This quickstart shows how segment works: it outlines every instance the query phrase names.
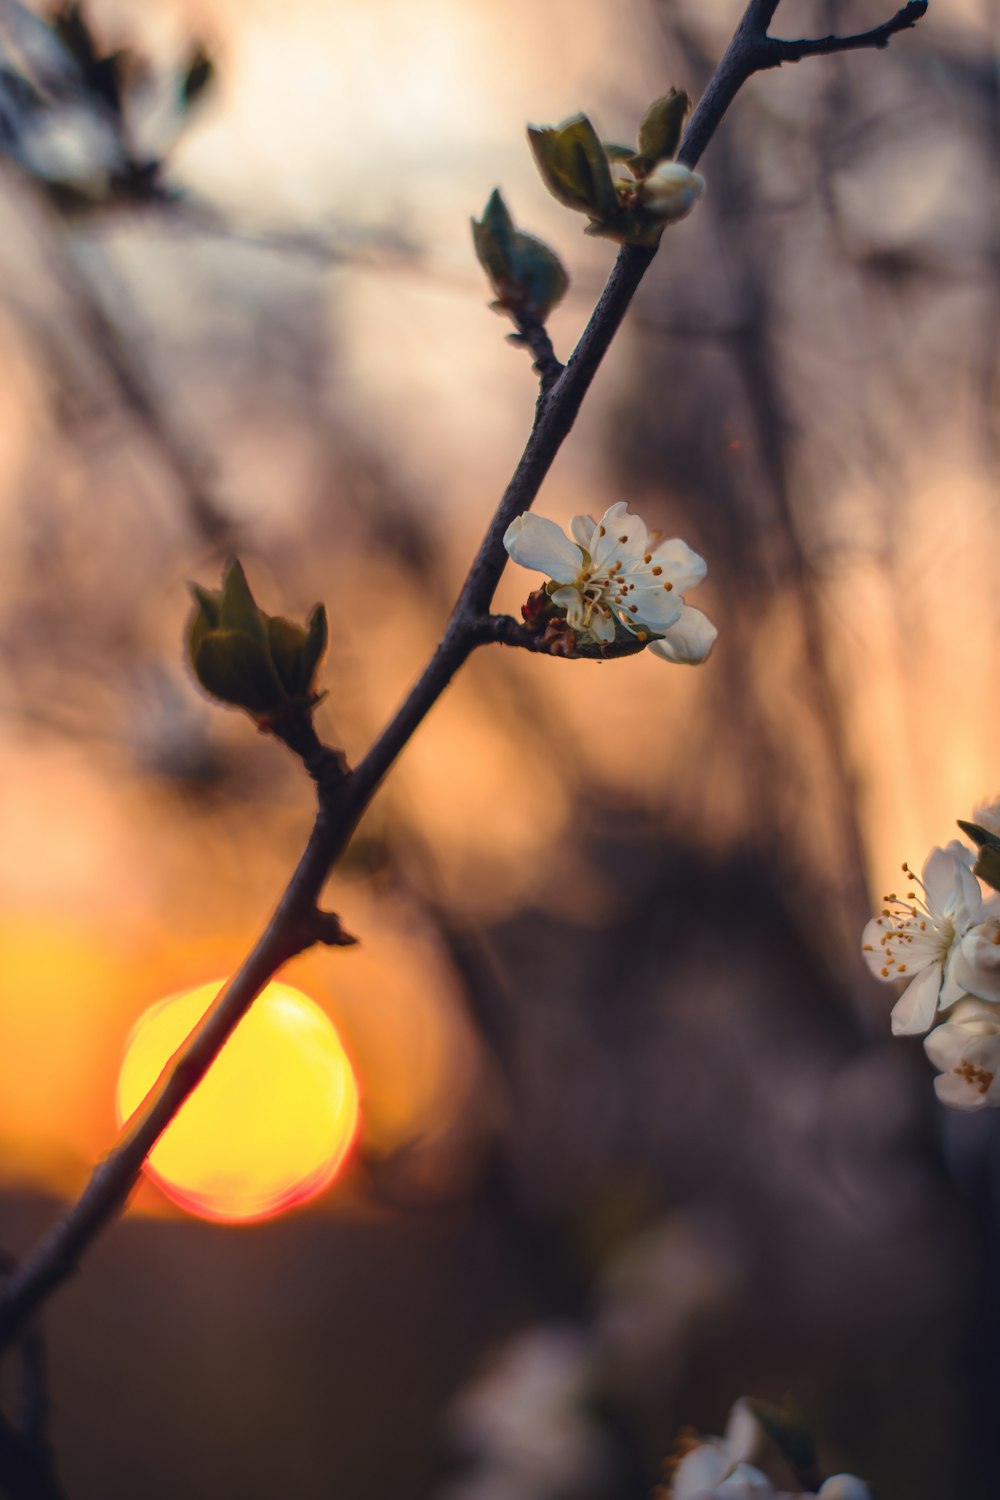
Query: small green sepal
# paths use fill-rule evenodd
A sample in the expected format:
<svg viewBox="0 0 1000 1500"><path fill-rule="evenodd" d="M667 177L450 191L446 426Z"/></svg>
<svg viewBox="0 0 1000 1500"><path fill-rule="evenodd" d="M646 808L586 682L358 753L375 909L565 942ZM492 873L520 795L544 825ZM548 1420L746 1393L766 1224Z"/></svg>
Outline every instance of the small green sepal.
<svg viewBox="0 0 1000 1500"><path fill-rule="evenodd" d="M977 847L978 853L973 869L974 874L995 890L1000 890L1000 837L980 825L958 819L958 826Z"/></svg>
<svg viewBox="0 0 1000 1500"><path fill-rule="evenodd" d="M291 711L309 711L319 699L314 687L315 673L328 641L325 608L317 604L304 627L279 616L270 616L256 604L240 562L232 558L225 567L221 590L208 590L197 584L190 585L195 608L187 626L187 658L199 683L212 698L247 711L263 729L272 726Z"/></svg>
<svg viewBox="0 0 1000 1500"><path fill-rule="evenodd" d="M978 848L993 846L1000 848L1000 837L980 825L957 819L957 825Z"/></svg>

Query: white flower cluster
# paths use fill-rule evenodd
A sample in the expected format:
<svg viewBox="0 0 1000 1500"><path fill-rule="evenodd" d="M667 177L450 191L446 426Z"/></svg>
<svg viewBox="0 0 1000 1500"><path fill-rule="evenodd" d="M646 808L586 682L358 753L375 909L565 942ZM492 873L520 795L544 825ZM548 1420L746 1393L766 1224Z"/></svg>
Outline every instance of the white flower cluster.
<svg viewBox="0 0 1000 1500"><path fill-rule="evenodd" d="M1000 896L985 898L972 869L974 855L957 840L944 848L933 848L918 879L906 864L902 868L910 888L904 896L887 895L881 913L866 925L862 940L864 956L873 973L883 981L908 980L892 1012L891 1023L895 1035L924 1034L924 1049L940 1075L935 1081L936 1093L944 1104L965 1111L1000 1105ZM948 1019L934 1025L943 1011Z"/></svg>
<svg viewBox="0 0 1000 1500"><path fill-rule="evenodd" d="M640 641L649 640L652 653L674 663L696 664L705 660L716 640L717 630L702 612L684 603L683 593L703 580L708 569L703 559L680 539L662 540L621 502L609 508L598 522L589 516L577 516L572 523L573 541L552 520L526 513L516 518L505 532L504 544L514 563L546 574L558 587L549 590L552 604L564 612L569 628L586 639L603 645L614 641L622 626Z"/></svg>
<svg viewBox="0 0 1000 1500"><path fill-rule="evenodd" d="M861 1480L851 1474L838 1474L827 1479L814 1494L784 1487L781 1480L770 1477L751 1458L771 1469L788 1470L773 1448L748 1402L741 1400L733 1406L725 1437L707 1439L690 1448L676 1465L666 1494L670 1500L871 1500L870 1490Z"/></svg>

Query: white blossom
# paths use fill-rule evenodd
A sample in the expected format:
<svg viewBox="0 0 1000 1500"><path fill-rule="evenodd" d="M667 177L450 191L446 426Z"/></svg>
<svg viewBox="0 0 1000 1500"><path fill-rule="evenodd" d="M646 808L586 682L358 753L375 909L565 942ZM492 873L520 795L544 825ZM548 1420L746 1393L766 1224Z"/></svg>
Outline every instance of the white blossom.
<svg viewBox="0 0 1000 1500"><path fill-rule="evenodd" d="M599 522L588 516L577 516L572 523L573 541L553 521L527 513L516 518L508 528L503 541L511 558L520 565L546 574L558 586L549 592L553 603L565 612L569 628L602 644L615 640L618 622L641 640L651 640L650 650L668 661L693 665L706 659L718 633L702 612L684 603L684 591L702 581L708 569L703 559L680 539L660 540L622 501L608 509Z"/></svg>
<svg viewBox="0 0 1000 1500"><path fill-rule="evenodd" d="M859 1478L849 1474L838 1474L827 1479L817 1493L817 1500L871 1500L871 1491Z"/></svg>
<svg viewBox="0 0 1000 1500"><path fill-rule="evenodd" d="M681 1460L674 1473L670 1493L673 1500L723 1500L775 1500L775 1490L763 1473L748 1463L735 1460L725 1443L719 1439L710 1439L690 1450Z"/></svg>
<svg viewBox="0 0 1000 1500"><path fill-rule="evenodd" d="M925 1033L933 1023L936 1012L952 1006L966 994L965 978L983 965L979 949L970 949L962 969L962 983L958 982L953 968L957 945L984 917L982 891L966 860L951 849L934 848L926 860L919 880L906 864L902 869L912 887L903 899L890 893L879 916L865 926L862 942L864 956L873 973L886 982L905 977L909 983L893 1009L891 1022L894 1035Z"/></svg>
<svg viewBox="0 0 1000 1500"><path fill-rule="evenodd" d="M666 223L676 222L686 216L703 193L705 186L704 178L677 161L660 161L641 182L640 195L643 207L656 218Z"/></svg>
<svg viewBox="0 0 1000 1500"><path fill-rule="evenodd" d="M1000 1009L977 1000L966 1000L958 1003L947 1022L935 1028L924 1040L924 1050L941 1075L934 1082L939 1100L950 1107L967 1111L1000 1106Z"/></svg>

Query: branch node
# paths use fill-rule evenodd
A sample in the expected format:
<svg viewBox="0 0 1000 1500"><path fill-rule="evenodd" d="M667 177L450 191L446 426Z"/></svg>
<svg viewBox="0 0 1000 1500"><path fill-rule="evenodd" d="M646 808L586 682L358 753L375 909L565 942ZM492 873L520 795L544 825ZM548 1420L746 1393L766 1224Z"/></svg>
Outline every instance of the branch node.
<svg viewBox="0 0 1000 1500"><path fill-rule="evenodd" d="M306 928L311 933L310 942L337 947L346 947L356 945L360 939L344 930L337 914L313 908L306 919Z"/></svg>

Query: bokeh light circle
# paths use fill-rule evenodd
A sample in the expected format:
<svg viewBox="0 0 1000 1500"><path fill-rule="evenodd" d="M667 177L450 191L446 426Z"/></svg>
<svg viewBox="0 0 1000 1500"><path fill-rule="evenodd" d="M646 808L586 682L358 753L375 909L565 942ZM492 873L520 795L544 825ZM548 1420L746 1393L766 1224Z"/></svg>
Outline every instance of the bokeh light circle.
<svg viewBox="0 0 1000 1500"><path fill-rule="evenodd" d="M271 1217L315 1197L333 1180L351 1148L359 1120L358 1088L352 1067L330 1018L310 998L288 985L274 980L261 993L202 1081L152 1150L144 1169L170 1199L195 1215L219 1221L246 1222ZM120 1124L132 1115L222 988L221 980L174 995L151 1007L140 1019L129 1038L117 1088L116 1109Z"/></svg>

